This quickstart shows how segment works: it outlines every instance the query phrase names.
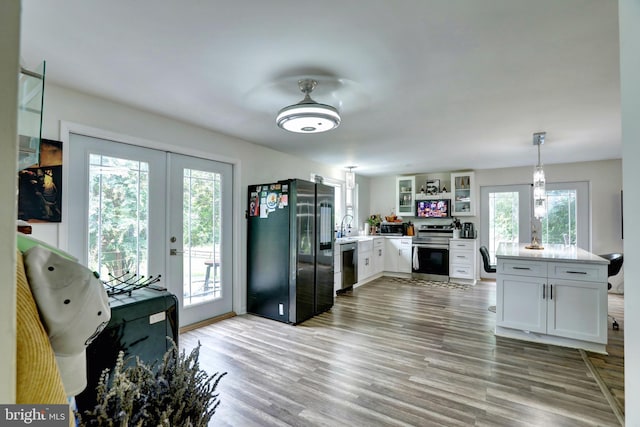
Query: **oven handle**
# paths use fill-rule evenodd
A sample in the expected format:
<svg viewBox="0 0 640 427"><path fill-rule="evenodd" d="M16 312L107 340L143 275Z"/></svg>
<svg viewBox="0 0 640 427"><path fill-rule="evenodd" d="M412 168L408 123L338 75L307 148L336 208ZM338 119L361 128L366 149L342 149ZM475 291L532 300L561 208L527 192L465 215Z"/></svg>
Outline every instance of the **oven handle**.
<svg viewBox="0 0 640 427"><path fill-rule="evenodd" d="M411 246L418 248L440 249L449 249L449 245L447 244L415 244L415 243Z"/></svg>

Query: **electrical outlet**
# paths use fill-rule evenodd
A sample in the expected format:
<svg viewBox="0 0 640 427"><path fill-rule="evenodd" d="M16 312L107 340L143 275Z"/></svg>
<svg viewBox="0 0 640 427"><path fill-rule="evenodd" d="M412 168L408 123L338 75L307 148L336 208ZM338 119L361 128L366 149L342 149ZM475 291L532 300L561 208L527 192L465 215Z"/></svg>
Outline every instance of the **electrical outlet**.
<svg viewBox="0 0 640 427"><path fill-rule="evenodd" d="M278 308L279 312L279 315L282 316L284 315L284 307L282 303L280 303Z"/></svg>

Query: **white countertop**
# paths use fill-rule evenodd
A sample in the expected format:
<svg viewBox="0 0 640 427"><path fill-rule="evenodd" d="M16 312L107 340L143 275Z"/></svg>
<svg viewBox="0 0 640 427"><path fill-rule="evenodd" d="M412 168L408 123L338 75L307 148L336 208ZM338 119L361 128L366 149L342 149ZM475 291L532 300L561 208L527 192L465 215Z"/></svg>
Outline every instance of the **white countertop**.
<svg viewBox="0 0 640 427"><path fill-rule="evenodd" d="M378 238L412 238L412 236L392 235L358 235L354 236L343 237L335 239L335 244L341 244L362 241L367 241L372 240Z"/></svg>
<svg viewBox="0 0 640 427"><path fill-rule="evenodd" d="M609 261L603 258L582 249L574 245L567 246L560 244L550 244L544 245L544 249L527 249L524 247L530 244L526 243L500 243L496 252L496 257L505 259L537 260L583 263L609 264Z"/></svg>

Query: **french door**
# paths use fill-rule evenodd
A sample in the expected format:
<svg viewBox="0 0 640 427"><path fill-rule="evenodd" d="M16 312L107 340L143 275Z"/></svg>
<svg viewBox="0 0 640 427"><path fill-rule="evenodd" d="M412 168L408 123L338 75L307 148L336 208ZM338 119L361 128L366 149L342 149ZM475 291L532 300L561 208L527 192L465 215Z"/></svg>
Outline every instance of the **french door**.
<svg viewBox="0 0 640 427"><path fill-rule="evenodd" d="M532 206L532 189L530 184L481 187L481 211L482 225L480 235L480 244L487 247L493 264L495 262L495 251L501 242L530 242L531 238L533 211ZM546 184L547 212L537 229L538 237L542 244L562 244L566 242L586 250L590 250L589 182L567 182L565 183L550 183ZM484 277L486 273L482 271L480 276Z"/></svg>
<svg viewBox="0 0 640 427"><path fill-rule="evenodd" d="M218 315L232 311L231 260L232 211L231 196L232 192L231 165L177 154L169 154L169 249L168 276L171 280L183 284L179 297L183 310L180 314L182 324L189 324Z"/></svg>
<svg viewBox="0 0 640 427"><path fill-rule="evenodd" d="M117 277L130 282L159 279L158 285L176 295L180 303L179 318L181 327L232 311L231 231L232 227L232 165L71 133L69 140L69 233L68 250L83 263L99 273L103 281Z"/></svg>

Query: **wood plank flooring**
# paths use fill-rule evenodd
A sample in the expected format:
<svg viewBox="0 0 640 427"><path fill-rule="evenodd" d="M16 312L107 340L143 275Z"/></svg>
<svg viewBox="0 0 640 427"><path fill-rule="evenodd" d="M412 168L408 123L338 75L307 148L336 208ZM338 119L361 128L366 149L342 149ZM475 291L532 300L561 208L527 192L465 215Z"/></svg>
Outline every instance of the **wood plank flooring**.
<svg viewBox="0 0 640 427"><path fill-rule="evenodd" d="M219 386L221 403L211 425L229 426L614 426L620 424L578 351L554 346L494 337L495 315L487 307L495 304L495 282L481 282L466 290L418 286L381 278L337 298L334 307L328 312L295 326L251 315L238 316L180 335L180 346L188 351L201 342L200 365L209 372L228 371Z"/></svg>
<svg viewBox="0 0 640 427"><path fill-rule="evenodd" d="M614 316L619 324L619 330L613 330L611 325L613 321L609 317L608 328L608 342L607 349L608 355L604 355L593 353L587 353L589 360L606 386L612 396L619 411L624 415L624 407L625 403L624 394L624 296L619 294L609 294L608 298L609 306L609 314Z"/></svg>

